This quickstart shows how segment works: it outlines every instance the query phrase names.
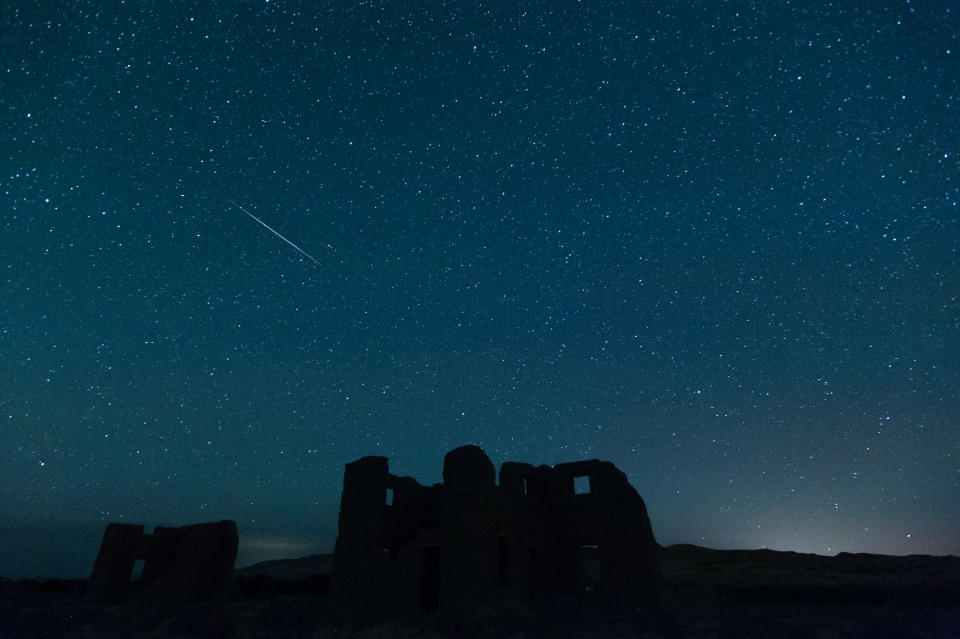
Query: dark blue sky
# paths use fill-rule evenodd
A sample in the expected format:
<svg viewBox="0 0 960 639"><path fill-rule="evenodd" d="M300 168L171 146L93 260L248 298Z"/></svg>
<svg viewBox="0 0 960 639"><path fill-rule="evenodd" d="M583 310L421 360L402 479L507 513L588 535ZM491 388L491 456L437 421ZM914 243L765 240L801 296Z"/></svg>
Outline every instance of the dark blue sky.
<svg viewBox="0 0 960 639"><path fill-rule="evenodd" d="M960 4L953 2L282 2L273 2L10 5L1 8L0 77L0 269L0 575L71 576L88 574L107 521L178 525L230 517L241 529L241 563L332 550L343 464L368 453L388 456L393 472L439 482L443 453L466 442L483 446L493 461L562 462L594 457L616 462L645 498L658 542L804 551L960 554ZM317 265L231 204L232 199L316 259Z"/></svg>

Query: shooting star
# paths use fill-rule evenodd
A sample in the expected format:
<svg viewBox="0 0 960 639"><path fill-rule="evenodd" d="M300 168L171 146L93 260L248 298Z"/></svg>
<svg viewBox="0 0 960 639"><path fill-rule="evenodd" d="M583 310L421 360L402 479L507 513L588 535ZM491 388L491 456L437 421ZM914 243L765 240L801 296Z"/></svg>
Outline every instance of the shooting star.
<svg viewBox="0 0 960 639"><path fill-rule="evenodd" d="M254 215L234 201L233 200L229 200L231 204L238 208L254 220L266 228L285 242L294 248L303 255L313 261L314 263L319 264L319 261L292 242Z"/></svg>

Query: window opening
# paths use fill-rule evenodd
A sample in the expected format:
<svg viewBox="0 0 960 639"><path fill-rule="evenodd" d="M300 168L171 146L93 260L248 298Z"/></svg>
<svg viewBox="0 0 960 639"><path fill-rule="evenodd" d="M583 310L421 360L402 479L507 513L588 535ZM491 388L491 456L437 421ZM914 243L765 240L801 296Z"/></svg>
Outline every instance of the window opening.
<svg viewBox="0 0 960 639"><path fill-rule="evenodd" d="M539 564L538 551L530 548L528 556L528 593L531 601L535 601L539 595Z"/></svg>
<svg viewBox="0 0 960 639"><path fill-rule="evenodd" d="M426 614L439 608L440 586L439 572L441 556L441 546L423 546L420 551L420 572L419 581L420 609L421 613Z"/></svg>
<svg viewBox="0 0 960 639"><path fill-rule="evenodd" d="M498 536L498 586L502 588L509 586L509 539L505 536Z"/></svg>
<svg viewBox="0 0 960 639"><path fill-rule="evenodd" d="M578 554L581 591L586 593L593 592L601 581L602 575L599 548L597 544L583 544L578 547Z"/></svg>
<svg viewBox="0 0 960 639"><path fill-rule="evenodd" d="M145 559L137 559L134 563L132 569L130 579L131 582L136 582L140 581L142 577L145 564Z"/></svg>
<svg viewBox="0 0 960 639"><path fill-rule="evenodd" d="M589 494L592 492L590 479L589 475L574 476L574 494Z"/></svg>

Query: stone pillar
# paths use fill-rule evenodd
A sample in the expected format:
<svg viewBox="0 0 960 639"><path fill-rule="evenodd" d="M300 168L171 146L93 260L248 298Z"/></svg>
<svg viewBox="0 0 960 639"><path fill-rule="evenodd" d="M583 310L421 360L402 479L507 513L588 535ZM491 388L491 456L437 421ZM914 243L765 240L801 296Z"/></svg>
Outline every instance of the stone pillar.
<svg viewBox="0 0 960 639"><path fill-rule="evenodd" d="M111 523L107 526L89 582L97 597L106 600L115 600L122 597L127 593L134 563L141 554L144 527L139 525Z"/></svg>
<svg viewBox="0 0 960 639"><path fill-rule="evenodd" d="M389 476L388 460L384 457L369 456L345 465L337 540L335 547L331 580L331 595L339 610L348 617L365 616L370 612L367 608L381 606L391 602L380 601L385 595L381 563L383 558L381 545L386 504L386 493Z"/></svg>
<svg viewBox="0 0 960 639"><path fill-rule="evenodd" d="M173 556L164 556L170 552L169 535L160 529L155 532L153 541L158 544L155 561L159 561L170 566L138 596L143 598L187 600L192 601L217 599L224 596L231 580L238 549L238 534L235 522L228 520L217 522L185 526L175 529L177 539Z"/></svg>

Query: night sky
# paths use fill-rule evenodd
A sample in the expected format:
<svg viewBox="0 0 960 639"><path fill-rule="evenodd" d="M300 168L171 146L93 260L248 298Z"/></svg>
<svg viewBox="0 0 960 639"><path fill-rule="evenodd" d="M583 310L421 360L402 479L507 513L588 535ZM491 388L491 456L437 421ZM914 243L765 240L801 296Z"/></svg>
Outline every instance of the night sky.
<svg viewBox="0 0 960 639"><path fill-rule="evenodd" d="M0 576L87 576L107 522L177 525L234 518L242 536L239 563L333 551L343 465L366 454L389 456L393 473L435 483L446 451L469 442L482 446L494 462L558 463L594 457L616 463L645 498L658 542L803 552L960 553L960 1L816 2L789 1L271 2L7 2L0 9L0 425Z"/></svg>

